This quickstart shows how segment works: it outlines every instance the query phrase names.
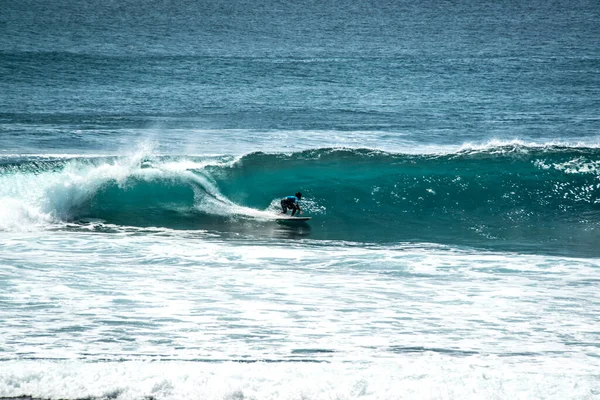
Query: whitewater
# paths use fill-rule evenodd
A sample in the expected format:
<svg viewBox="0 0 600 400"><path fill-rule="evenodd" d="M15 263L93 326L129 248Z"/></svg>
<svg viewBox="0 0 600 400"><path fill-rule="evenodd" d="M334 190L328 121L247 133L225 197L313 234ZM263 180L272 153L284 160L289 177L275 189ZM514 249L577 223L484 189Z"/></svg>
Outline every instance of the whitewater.
<svg viewBox="0 0 600 400"><path fill-rule="evenodd" d="M429 244L400 243L390 246L302 239L280 245L267 240L228 239L206 232L156 229L107 232L90 227L90 232L69 232L3 234L3 306L0 312L3 356L0 389L3 396L29 395L42 398L396 398L400 392L405 397L457 398L506 397L594 398L598 392L597 304L597 272L600 265L596 259L499 253Z"/></svg>

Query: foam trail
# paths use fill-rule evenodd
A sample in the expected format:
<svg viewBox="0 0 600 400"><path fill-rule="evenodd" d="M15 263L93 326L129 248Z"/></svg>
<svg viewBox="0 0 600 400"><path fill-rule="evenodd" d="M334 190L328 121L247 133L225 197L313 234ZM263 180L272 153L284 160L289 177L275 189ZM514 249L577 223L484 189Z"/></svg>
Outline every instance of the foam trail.
<svg viewBox="0 0 600 400"><path fill-rule="evenodd" d="M564 359L548 360L538 363L524 359L508 360L472 357L461 359L431 354L404 357L404 361L392 361L375 364L345 363L322 364L304 363L235 363L213 364L177 362L145 363L137 362L113 363L47 362L1 362L3 373L0 377L0 396L15 397L25 394L38 398L51 399L109 398L117 400L152 398L164 400L194 398L211 400L251 398L270 400L293 398L387 399L399 396L410 398L458 398L465 399L530 397L558 399L571 398L588 398L600 389L593 371ZM569 375L564 372L577 367L578 374Z"/></svg>

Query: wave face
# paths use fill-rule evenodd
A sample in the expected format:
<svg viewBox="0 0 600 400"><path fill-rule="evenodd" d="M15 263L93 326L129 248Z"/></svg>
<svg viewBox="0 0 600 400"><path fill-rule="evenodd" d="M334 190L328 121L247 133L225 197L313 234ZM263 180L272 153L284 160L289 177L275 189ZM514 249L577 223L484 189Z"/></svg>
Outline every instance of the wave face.
<svg viewBox="0 0 600 400"><path fill-rule="evenodd" d="M0 229L7 230L39 228L96 218L115 225L183 229L207 229L222 232L243 232L256 235L271 235L280 197L302 190L305 214L314 217L309 226L281 228L274 232L302 233L313 239L341 240L383 243L388 242L417 241L526 250L540 250L597 254L594 247L600 240L600 150L595 148L510 146L463 150L448 154L396 154L364 149L319 149L289 154L251 153L236 159L225 157L152 157L148 156L59 159L43 157L4 158L0 165L0 197L5 206L0 216Z"/></svg>

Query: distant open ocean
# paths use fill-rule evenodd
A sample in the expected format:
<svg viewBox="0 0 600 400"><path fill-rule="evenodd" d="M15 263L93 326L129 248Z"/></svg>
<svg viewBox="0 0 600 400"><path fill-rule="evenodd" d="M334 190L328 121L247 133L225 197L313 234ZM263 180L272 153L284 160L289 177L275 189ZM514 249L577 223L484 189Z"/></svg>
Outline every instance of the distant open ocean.
<svg viewBox="0 0 600 400"><path fill-rule="evenodd" d="M100 400L251 399L600 399L600 3L596 1L463 1L275 0L255 1L3 0L0 9L0 399ZM301 190L305 222L277 222L280 199Z"/></svg>

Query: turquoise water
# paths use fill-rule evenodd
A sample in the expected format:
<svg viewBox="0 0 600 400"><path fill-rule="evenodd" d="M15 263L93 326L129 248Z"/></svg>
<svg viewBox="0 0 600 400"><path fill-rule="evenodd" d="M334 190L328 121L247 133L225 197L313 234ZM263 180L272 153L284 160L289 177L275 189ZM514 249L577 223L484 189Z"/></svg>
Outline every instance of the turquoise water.
<svg viewBox="0 0 600 400"><path fill-rule="evenodd" d="M101 223L94 229L109 229L159 227L177 230L207 230L226 236L241 234L249 238L286 238L300 235L315 240L354 241L365 243L392 245L400 241L469 246L485 250L523 251L536 254L557 254L594 257L598 255L595 244L599 241L600 206L597 149L584 147L504 145L442 154L401 154L369 149L315 149L291 153L251 153L241 156L159 156L155 155L79 157L35 156L6 157L1 165L0 182L14 204L6 206L6 213L35 209L38 214L14 221L5 227L18 230L25 224L46 224L47 228L60 229L66 224L86 230L89 219ZM272 222L280 211L279 200L293 182L294 190L302 190L304 211L314 217L313 222L292 227L279 227Z"/></svg>
<svg viewBox="0 0 600 400"><path fill-rule="evenodd" d="M5 2L0 5L0 272L0 398L28 396L38 399L200 399L593 398L600 396L599 262L600 224L600 120L600 8L596 2L357 2L243 2L61 2ZM278 223L280 198L301 191L306 222Z"/></svg>

